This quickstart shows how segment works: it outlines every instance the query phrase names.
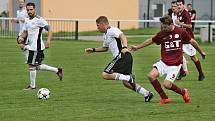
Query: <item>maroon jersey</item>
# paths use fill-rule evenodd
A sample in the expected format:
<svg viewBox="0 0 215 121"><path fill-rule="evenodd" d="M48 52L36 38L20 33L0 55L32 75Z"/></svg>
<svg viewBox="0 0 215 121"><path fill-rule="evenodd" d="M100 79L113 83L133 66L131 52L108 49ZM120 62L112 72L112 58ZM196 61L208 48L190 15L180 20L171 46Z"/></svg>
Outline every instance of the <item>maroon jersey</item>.
<svg viewBox="0 0 215 121"><path fill-rule="evenodd" d="M188 11L184 9L182 13L178 13L177 16L177 17L179 20L179 21L184 23L185 24L191 24L192 25L191 19ZM192 39L193 37L194 39L194 35L192 31L192 28L186 28L186 30Z"/></svg>
<svg viewBox="0 0 215 121"><path fill-rule="evenodd" d="M183 29L175 26L174 30L172 31L167 32L165 31L161 31L155 35L152 39L152 41L156 43L157 45L161 45L161 59L166 65L171 66L179 66L177 65L182 64L183 55L182 50L182 44L186 43L187 45L191 39L191 38L187 32Z"/></svg>

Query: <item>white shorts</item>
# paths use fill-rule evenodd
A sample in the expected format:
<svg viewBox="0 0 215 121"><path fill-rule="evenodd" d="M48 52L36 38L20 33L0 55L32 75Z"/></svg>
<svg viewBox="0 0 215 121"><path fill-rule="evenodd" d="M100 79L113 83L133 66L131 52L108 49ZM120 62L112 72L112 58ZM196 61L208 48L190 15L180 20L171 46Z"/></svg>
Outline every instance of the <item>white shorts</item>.
<svg viewBox="0 0 215 121"><path fill-rule="evenodd" d="M183 44L183 52L190 56L192 56L196 55L196 49L190 44Z"/></svg>
<svg viewBox="0 0 215 121"><path fill-rule="evenodd" d="M170 66L166 65L163 61L160 60L160 61L154 64L153 63L153 67L156 67L158 71L160 76L166 75L164 76L166 76L165 80L170 80L168 81L174 82L175 78L176 80L177 75L179 72L182 64L181 64L177 66Z"/></svg>

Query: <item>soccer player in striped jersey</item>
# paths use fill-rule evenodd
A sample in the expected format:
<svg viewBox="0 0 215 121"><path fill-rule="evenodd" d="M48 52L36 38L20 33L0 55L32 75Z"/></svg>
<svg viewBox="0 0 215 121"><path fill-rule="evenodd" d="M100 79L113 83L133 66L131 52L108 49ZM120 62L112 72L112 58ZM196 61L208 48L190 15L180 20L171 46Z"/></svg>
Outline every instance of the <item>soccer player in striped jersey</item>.
<svg viewBox="0 0 215 121"><path fill-rule="evenodd" d="M167 10L169 11L164 15L168 15L172 17L173 21L174 25L175 23L176 18L177 20L177 11L178 13L177 4L176 5L177 1L172 1L171 4L171 8Z"/></svg>
<svg viewBox="0 0 215 121"><path fill-rule="evenodd" d="M23 31L19 38L19 41L22 42L27 35L28 37L28 43L27 45L23 44L22 45L21 47L25 50L28 50L28 56L27 63L29 67L30 79L30 85L29 85L23 90L31 90L36 88L36 70L46 70L51 71L56 73L60 80L62 80L63 75L62 68L56 68L51 66L45 65L47 64L42 64L43 58L44 60L44 55L43 51L51 46L51 29L46 20L45 20L41 17L37 15L36 16L35 8L35 4L30 2L26 6L29 17L28 20L27 18L23 27ZM48 37L45 45L42 39L42 31L44 28L47 32L48 30Z"/></svg>
<svg viewBox="0 0 215 121"><path fill-rule="evenodd" d="M156 34L153 38L150 38L146 40L142 43L138 45L134 46L131 46L131 50L135 51L150 45L154 43L158 45L161 45L161 60L153 65L153 69L149 72L148 77L155 90L158 92L161 98L160 100L160 104L164 104L168 103L172 101L166 94L162 88L157 78L164 75L166 76L163 84L165 88L173 91L181 95L182 95L183 99L185 103L190 103L191 99L189 95L188 89L179 87L173 83L181 67L183 58L182 44L185 43L191 43L198 51L202 56L203 57L205 57L205 52L201 49L196 41L190 37L188 33L183 29L176 26L174 26L172 18L169 16L165 16L161 18L160 17L161 27L161 31Z"/></svg>
<svg viewBox="0 0 215 121"><path fill-rule="evenodd" d="M98 30L102 33L104 33L103 36L103 45L102 47L92 48L87 48L84 50L88 53L101 52L105 52L109 50L110 50L113 56L113 60L109 63L102 74L102 77L107 80L121 80L125 87L126 87L144 96L145 102L150 102L153 96L153 93L152 93L139 85L140 84L135 83L134 76L132 75L132 71L133 59L131 54L127 48L127 41L126 37L120 29L113 27L109 26L109 23L107 17L103 16L101 16L97 18L96 22Z"/></svg>

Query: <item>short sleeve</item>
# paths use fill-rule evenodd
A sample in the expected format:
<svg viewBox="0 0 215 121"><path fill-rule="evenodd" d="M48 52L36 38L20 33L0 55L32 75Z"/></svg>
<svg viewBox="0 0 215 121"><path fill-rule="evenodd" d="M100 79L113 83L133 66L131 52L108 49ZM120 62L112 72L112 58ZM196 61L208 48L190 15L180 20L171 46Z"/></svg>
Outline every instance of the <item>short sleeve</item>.
<svg viewBox="0 0 215 121"><path fill-rule="evenodd" d="M188 44L190 42L191 38L187 31L184 30L182 34L182 42L186 44Z"/></svg>
<svg viewBox="0 0 215 121"><path fill-rule="evenodd" d="M160 40L161 42L162 38L160 34L161 33L157 33L153 38L152 36L152 41L158 45L160 45Z"/></svg>
<svg viewBox="0 0 215 121"><path fill-rule="evenodd" d="M113 35L113 37L119 38L120 34L124 33L119 29L117 28L113 28L111 32L111 35Z"/></svg>
<svg viewBox="0 0 215 121"><path fill-rule="evenodd" d="M49 24L48 23L44 18L43 18L39 18L38 21L38 26L40 27L44 27Z"/></svg>
<svg viewBox="0 0 215 121"><path fill-rule="evenodd" d="M103 47L109 47L108 43L104 42L103 43Z"/></svg>

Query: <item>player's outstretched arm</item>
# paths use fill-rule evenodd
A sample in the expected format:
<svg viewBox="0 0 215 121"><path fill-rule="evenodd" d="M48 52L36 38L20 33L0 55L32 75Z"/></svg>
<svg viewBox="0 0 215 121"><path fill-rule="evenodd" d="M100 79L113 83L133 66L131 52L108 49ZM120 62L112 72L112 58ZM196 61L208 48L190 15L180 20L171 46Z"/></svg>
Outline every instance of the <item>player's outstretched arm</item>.
<svg viewBox="0 0 215 121"><path fill-rule="evenodd" d="M86 47L85 52L89 53L100 52L104 52L108 51L108 48L106 47L101 47L97 48L87 48Z"/></svg>
<svg viewBox="0 0 215 121"><path fill-rule="evenodd" d="M150 38L146 40L142 43L138 45L133 45L128 49L131 51L137 51L137 50L145 47L150 45L154 43L152 40L152 38Z"/></svg>
<svg viewBox="0 0 215 121"><path fill-rule="evenodd" d="M190 42L193 46L201 55L203 59L205 59L206 53L204 52L196 41L197 40L191 39Z"/></svg>

